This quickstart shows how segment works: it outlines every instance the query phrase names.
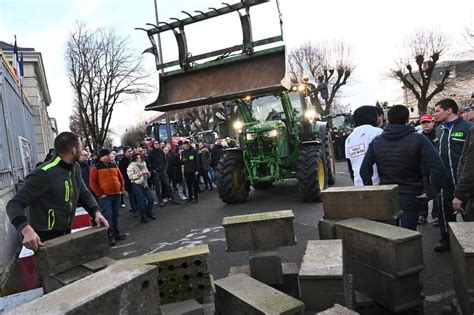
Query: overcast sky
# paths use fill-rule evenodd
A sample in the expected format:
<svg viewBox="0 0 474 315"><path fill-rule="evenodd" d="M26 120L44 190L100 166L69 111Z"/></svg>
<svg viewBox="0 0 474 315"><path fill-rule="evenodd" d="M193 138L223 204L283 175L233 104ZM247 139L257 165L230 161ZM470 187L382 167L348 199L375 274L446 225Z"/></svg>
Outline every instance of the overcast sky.
<svg viewBox="0 0 474 315"><path fill-rule="evenodd" d="M474 29L474 0L441 1L437 0L398 1L308 0L279 0L283 17L284 38L288 50L308 41L343 40L351 44L356 68L350 86L344 89L343 103L350 103L353 108L366 104L374 104L376 100L401 101L400 84L386 79L384 75L400 55L403 39L420 27L440 30L448 35L458 49L464 46L463 34L467 27ZM50 116L57 118L60 131L67 130L73 96L66 75L64 57L65 45L68 35L74 28L76 21L86 23L90 28L101 27L115 27L119 34L130 39L130 47L139 54L150 45L144 32L133 30L148 22L155 23L153 0L0 0L0 40L13 43L15 33L19 46L32 47L42 53L52 100L49 110ZM190 52L195 55L200 53L241 43L240 25L237 14L233 13L188 27L186 31ZM280 34L275 0L270 3L252 8L251 13L255 40ZM192 11L199 10L206 11L208 7L221 7L222 0L157 0L160 20L169 21L169 17L184 17L180 10ZM141 99L131 100L124 105L120 105L114 113L112 127L119 133L128 125L146 117L142 108L157 97L157 92ZM177 59L177 48L171 32L166 32L163 38L163 48L166 61ZM145 68L151 71L154 67L153 55L147 54L143 58ZM237 2L228 0L229 4ZM157 85L157 77L153 76Z"/></svg>

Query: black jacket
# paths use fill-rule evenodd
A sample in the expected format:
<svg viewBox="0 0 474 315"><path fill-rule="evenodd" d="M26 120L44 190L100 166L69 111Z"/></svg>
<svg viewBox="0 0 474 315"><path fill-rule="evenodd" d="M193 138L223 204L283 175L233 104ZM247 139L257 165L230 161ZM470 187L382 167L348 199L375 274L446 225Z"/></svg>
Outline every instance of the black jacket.
<svg viewBox="0 0 474 315"><path fill-rule="evenodd" d="M127 169L130 163L131 163L131 159L125 156L120 160L120 161L118 166L124 180L125 188L127 191L131 191L132 189L132 184L129 178L127 173Z"/></svg>
<svg viewBox="0 0 474 315"><path fill-rule="evenodd" d="M78 202L83 206L93 218L99 208L95 199L85 184L81 176L79 163L71 164L62 161L60 157L56 157L41 167L34 170L27 176L24 185L7 204L6 211L13 225L20 231L25 225L30 224L36 232L41 232L56 231L61 232L70 230ZM29 220L25 214L25 208L29 205Z"/></svg>
<svg viewBox="0 0 474 315"><path fill-rule="evenodd" d="M155 172L166 172L167 168L167 159L165 154L162 149L153 148L151 152L149 153L148 158L150 169L151 167L150 171Z"/></svg>
<svg viewBox="0 0 474 315"><path fill-rule="evenodd" d="M90 190L89 182L90 168L88 162L84 162L80 161L77 163L79 163L82 177L83 180L88 189Z"/></svg>
<svg viewBox="0 0 474 315"><path fill-rule="evenodd" d="M199 166L198 155L197 151L191 148L183 151L182 156L182 161L183 169L184 173L191 173L198 172L199 170Z"/></svg>
<svg viewBox="0 0 474 315"><path fill-rule="evenodd" d="M218 163L220 159L223 155L225 153L224 148L222 145L214 145L210 152L211 156L211 161L210 166L213 167L217 167Z"/></svg>
<svg viewBox="0 0 474 315"><path fill-rule="evenodd" d="M360 173L362 179L365 185L372 185L373 164L376 163L380 179L380 184L399 184L399 193L404 193L420 195L424 192L430 197L434 198L440 190L444 177L445 173L443 165L436 152L435 148L426 137L416 132L413 127L406 125L388 125L382 134L376 137L370 145L361 166ZM423 165L428 165L431 176L431 182L428 187L424 187L422 175L422 171Z"/></svg>

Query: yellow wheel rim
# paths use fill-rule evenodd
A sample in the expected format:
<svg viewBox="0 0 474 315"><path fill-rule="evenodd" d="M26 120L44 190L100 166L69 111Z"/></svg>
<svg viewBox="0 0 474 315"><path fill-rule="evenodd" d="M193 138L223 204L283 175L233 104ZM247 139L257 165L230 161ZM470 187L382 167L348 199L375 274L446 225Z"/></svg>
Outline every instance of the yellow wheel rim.
<svg viewBox="0 0 474 315"><path fill-rule="evenodd" d="M323 160L319 159L317 161L317 170L318 182L320 190L324 190L325 177Z"/></svg>
<svg viewBox="0 0 474 315"><path fill-rule="evenodd" d="M241 172L242 170L238 168L235 168L232 175L232 181L233 189L235 190L239 190L242 184L241 176Z"/></svg>

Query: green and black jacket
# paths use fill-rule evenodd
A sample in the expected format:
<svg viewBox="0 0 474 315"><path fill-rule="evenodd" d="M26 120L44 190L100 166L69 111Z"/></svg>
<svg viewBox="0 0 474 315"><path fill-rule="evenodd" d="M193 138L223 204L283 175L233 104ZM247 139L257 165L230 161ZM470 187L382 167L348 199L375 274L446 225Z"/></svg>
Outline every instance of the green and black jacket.
<svg viewBox="0 0 474 315"><path fill-rule="evenodd" d="M73 218L74 218L77 205L79 201L89 214L94 217L99 208L95 199L84 183L81 174L79 163L70 164L66 163L59 157L55 157L54 159L42 165L34 170L26 177L24 185L8 203L6 209L11 222L20 231L29 223L36 232L61 232L70 230ZM28 218L25 213L25 208L30 206Z"/></svg>

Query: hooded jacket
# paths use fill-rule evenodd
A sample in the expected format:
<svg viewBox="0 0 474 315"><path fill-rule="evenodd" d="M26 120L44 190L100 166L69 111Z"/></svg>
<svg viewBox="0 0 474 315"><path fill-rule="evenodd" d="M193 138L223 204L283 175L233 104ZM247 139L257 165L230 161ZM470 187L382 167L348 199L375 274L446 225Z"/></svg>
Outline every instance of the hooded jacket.
<svg viewBox="0 0 474 315"><path fill-rule="evenodd" d="M99 209L96 201L82 180L79 163L69 164L65 162L58 156L49 162L34 170L26 177L25 184L7 204L6 210L13 225L20 231L29 223L35 231L40 232L54 231L63 232L71 229L72 220L74 217L78 201L93 218ZM25 214L25 208L29 205L29 220Z"/></svg>
<svg viewBox="0 0 474 315"><path fill-rule="evenodd" d="M371 181L373 170L373 164L375 163L379 172L380 184L399 184L399 193L406 193L419 195L425 192L429 197L434 198L441 188L442 182L444 178L444 167L435 149L428 139L421 134L417 133L413 127L406 125L395 125L387 125L382 134L374 138L373 142L370 144L360 170L360 174L365 185L372 185ZM424 187L423 183L422 172L423 164L429 167L431 178L431 182L428 187Z"/></svg>

